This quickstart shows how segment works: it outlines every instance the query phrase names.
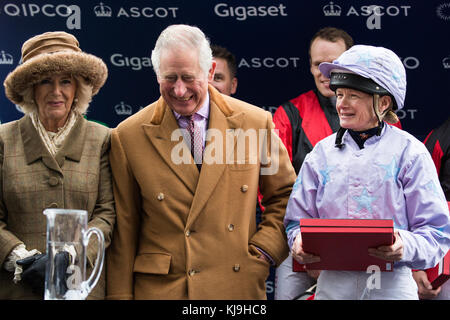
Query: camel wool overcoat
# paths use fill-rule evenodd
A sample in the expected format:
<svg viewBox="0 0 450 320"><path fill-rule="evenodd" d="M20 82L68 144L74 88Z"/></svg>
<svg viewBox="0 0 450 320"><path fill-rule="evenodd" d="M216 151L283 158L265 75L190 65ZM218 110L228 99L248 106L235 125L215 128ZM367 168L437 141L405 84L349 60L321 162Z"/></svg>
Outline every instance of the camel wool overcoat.
<svg viewBox="0 0 450 320"><path fill-rule="evenodd" d="M295 180L295 173L285 148L272 130L274 126L269 112L236 99L221 94L209 85L210 108L209 123L203 162L200 173L189 152L188 157L189 163L182 161L184 153L180 149L187 144L176 130L180 128L172 111L162 98L124 121L112 131L110 160L113 174L113 185L117 214L117 221L111 246L107 255L107 299L266 299L265 281L269 273L270 264L259 258L260 249L273 260L274 265L280 264L289 254L283 222L285 208ZM261 223L257 225L255 216L258 188L263 196L264 211ZM258 136L258 142L253 140L255 132ZM254 149L259 142L259 152ZM268 139L260 139L265 133ZM240 159L232 161L233 156Z"/></svg>

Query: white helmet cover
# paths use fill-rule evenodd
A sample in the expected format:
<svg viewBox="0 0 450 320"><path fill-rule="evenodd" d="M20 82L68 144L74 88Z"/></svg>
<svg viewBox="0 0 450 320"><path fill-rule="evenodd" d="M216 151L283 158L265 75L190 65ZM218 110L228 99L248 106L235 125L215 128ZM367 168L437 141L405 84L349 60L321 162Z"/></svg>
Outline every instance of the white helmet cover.
<svg viewBox="0 0 450 320"><path fill-rule="evenodd" d="M394 98L398 109L403 108L406 92L406 71L399 57L392 51L383 47L377 47L365 45L354 45L331 63L324 62L319 65L319 69L323 75L329 78L331 73L342 71L345 72L351 72L366 78L372 79L376 83L387 90Z"/></svg>

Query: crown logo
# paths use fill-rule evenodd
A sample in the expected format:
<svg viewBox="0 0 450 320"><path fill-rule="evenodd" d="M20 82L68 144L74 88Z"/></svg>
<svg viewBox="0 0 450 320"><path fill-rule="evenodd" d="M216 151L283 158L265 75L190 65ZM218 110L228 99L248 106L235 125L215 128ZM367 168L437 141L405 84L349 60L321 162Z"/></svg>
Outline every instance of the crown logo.
<svg viewBox="0 0 450 320"><path fill-rule="evenodd" d="M445 69L450 69L450 56L447 57L442 60L443 65Z"/></svg>
<svg viewBox="0 0 450 320"><path fill-rule="evenodd" d="M439 18L448 21L450 20L450 3L443 3L436 8L436 12Z"/></svg>
<svg viewBox="0 0 450 320"><path fill-rule="evenodd" d="M111 17L112 15L112 11L111 7L107 6L102 3L100 3L100 4L94 7L94 12L97 17Z"/></svg>
<svg viewBox="0 0 450 320"><path fill-rule="evenodd" d="M0 64L7 64L12 65L13 63L13 58L10 54L6 53L2 50L1 52L0 50Z"/></svg>
<svg viewBox="0 0 450 320"><path fill-rule="evenodd" d="M329 4L323 7L323 11L325 16L340 16L341 14L342 9L341 8L339 5L336 5L332 2L329 3Z"/></svg>
<svg viewBox="0 0 450 320"><path fill-rule="evenodd" d="M117 115L131 115L132 113L132 107L126 104L122 101L114 107Z"/></svg>

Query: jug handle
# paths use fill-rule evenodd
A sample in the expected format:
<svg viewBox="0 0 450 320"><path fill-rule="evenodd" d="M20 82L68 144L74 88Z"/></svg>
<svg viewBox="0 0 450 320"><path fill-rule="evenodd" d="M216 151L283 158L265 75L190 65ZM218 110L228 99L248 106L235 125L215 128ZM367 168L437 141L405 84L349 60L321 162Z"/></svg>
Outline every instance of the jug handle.
<svg viewBox="0 0 450 320"><path fill-rule="evenodd" d="M86 232L83 239L85 247L87 248L90 237L94 233L98 239L99 249L97 252L97 256L94 267L89 278L85 281L81 283L81 294L84 300L89 294L97 283L100 277L103 266L104 258L104 236L101 230L95 227L91 227Z"/></svg>

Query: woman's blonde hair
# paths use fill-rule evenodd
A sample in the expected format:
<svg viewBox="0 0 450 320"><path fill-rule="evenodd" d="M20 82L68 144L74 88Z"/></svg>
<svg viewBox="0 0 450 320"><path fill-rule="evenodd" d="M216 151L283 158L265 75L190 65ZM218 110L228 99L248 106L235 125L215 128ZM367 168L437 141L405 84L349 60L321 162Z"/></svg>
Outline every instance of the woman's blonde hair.
<svg viewBox="0 0 450 320"><path fill-rule="evenodd" d="M390 105L384 112L380 112L378 107L379 103L379 98L381 97L377 94L375 94L374 97L374 104L376 104L376 108L375 109L380 120L381 121L386 121L387 123L394 124L398 122L399 120L397 115L393 110L393 99L391 96L391 101Z"/></svg>

